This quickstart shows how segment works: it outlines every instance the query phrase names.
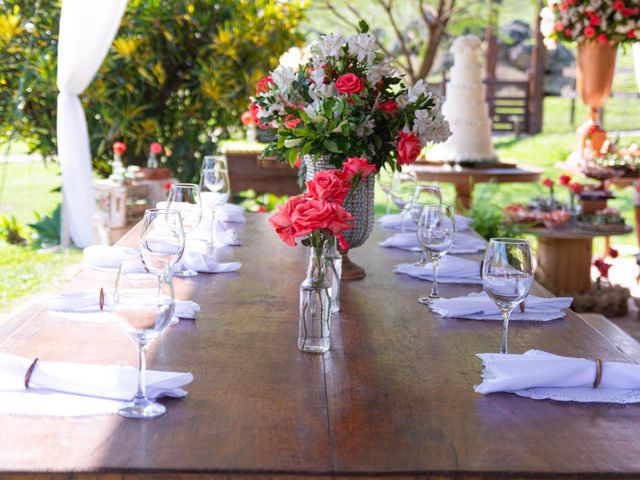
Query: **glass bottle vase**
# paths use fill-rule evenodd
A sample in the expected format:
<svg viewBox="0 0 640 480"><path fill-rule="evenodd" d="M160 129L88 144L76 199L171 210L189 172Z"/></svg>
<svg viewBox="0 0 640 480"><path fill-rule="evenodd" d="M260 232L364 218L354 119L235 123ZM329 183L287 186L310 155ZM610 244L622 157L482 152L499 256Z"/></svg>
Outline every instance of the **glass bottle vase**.
<svg viewBox="0 0 640 480"><path fill-rule="evenodd" d="M298 348L302 351L308 353L323 353L329 350L330 342L331 298L330 290L331 286L329 276L326 271L326 261L324 257L324 247L319 248L311 247L309 263L306 277L300 287L299 329Z"/></svg>
<svg viewBox="0 0 640 480"><path fill-rule="evenodd" d="M334 236L325 242L325 251L324 255L326 264L326 269L327 273L330 277L331 291L331 313L338 313L340 310L340 286L342 267L342 257L337 248L337 240Z"/></svg>

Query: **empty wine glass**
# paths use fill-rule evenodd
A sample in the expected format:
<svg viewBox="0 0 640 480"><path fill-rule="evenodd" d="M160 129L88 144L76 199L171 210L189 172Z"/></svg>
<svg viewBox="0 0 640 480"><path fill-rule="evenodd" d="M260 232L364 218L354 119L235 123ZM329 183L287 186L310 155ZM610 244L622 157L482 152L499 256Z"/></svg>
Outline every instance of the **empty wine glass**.
<svg viewBox="0 0 640 480"><path fill-rule="evenodd" d="M132 260L125 260L120 265L115 286L113 312L118 322L128 336L136 343L138 350L138 383L137 392L132 402L118 410L119 415L130 418L152 418L162 415L166 410L164 406L147 398L146 394L145 371L145 358L148 347L170 323L175 306L174 293L169 265L165 263L159 276L142 270L138 261Z"/></svg>
<svg viewBox="0 0 640 480"><path fill-rule="evenodd" d="M389 214L390 210L390 192L393 182L394 177L394 173L390 172L385 169L381 169L377 175L377 183L385 195L386 200L385 204L386 214Z"/></svg>
<svg viewBox="0 0 640 480"><path fill-rule="evenodd" d="M148 270L160 277L166 265L173 267L183 255L185 247L185 237L180 213L174 210L164 209L147 209L144 214L139 242L140 244L143 263Z"/></svg>
<svg viewBox="0 0 640 480"><path fill-rule="evenodd" d="M412 172L396 172L393 179L390 190L389 195L394 204L400 209L401 223L401 233L404 233L406 213L407 214L405 207L413 198L417 181L416 173Z"/></svg>
<svg viewBox="0 0 640 480"><path fill-rule="evenodd" d="M167 200L167 208L180 212L184 234L186 237L196 229L200 222L202 217L202 205L200 195L200 189L198 185L187 183L179 183L171 186ZM185 267L180 264L177 269L173 271L173 275L180 277L193 277L197 275L196 271Z"/></svg>
<svg viewBox="0 0 640 480"><path fill-rule="evenodd" d="M202 195L203 203L207 209L211 214L210 241L210 246L217 246L218 244L215 223L216 210L228 202L231 193L229 179L227 171L219 165L212 168L203 168L201 175L200 184L202 188Z"/></svg>
<svg viewBox="0 0 640 480"><path fill-rule="evenodd" d="M433 268L433 284L429 295L418 299L419 303L428 304L439 298L437 281L438 279L438 267L439 261L451 248L454 242L456 233L455 222L455 211L453 206L441 204L428 204L423 206L422 211L417 226L417 233L418 241L424 252L432 262Z"/></svg>
<svg viewBox="0 0 640 480"><path fill-rule="evenodd" d="M411 201L405 207L413 223L417 226L423 206L427 204L442 204L442 198L439 187L432 185L427 185L417 184ZM427 264L428 259L425 253L422 251L421 259L414 265L419 266L423 266Z"/></svg>
<svg viewBox="0 0 640 480"><path fill-rule="evenodd" d="M496 303L503 317L503 328L502 341L500 353L508 353L508 325L511 312L527 297L533 282L533 266L531 256L530 244L527 240L506 238L492 238L486 251L482 271L482 277L483 287L488 296Z"/></svg>

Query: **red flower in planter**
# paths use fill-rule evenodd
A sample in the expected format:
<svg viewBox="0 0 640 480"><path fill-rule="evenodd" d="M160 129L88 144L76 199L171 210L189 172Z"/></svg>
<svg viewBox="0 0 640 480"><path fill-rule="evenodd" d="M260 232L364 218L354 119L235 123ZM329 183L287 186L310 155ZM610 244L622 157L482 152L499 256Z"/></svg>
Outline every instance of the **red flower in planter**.
<svg viewBox="0 0 640 480"><path fill-rule="evenodd" d="M553 187L554 183L554 181L553 180L549 178L546 178L541 181L542 185L549 188Z"/></svg>
<svg viewBox="0 0 640 480"><path fill-rule="evenodd" d="M612 265L605 262L604 261L604 260L599 258L594 261L594 265L597 269L601 277L608 278L609 273L609 269L610 269Z"/></svg>
<svg viewBox="0 0 640 480"><path fill-rule="evenodd" d="M121 142L115 142L112 147L114 152L115 153L120 155L124 153L127 149L127 147L125 143Z"/></svg>
<svg viewBox="0 0 640 480"><path fill-rule="evenodd" d="M268 75L259 80L256 89L256 94L264 93L268 92L270 86L274 84L273 80L271 76L272 75Z"/></svg>
<svg viewBox="0 0 640 480"><path fill-rule="evenodd" d="M609 247L608 255L613 259L617 258L619 255L619 251L611 247Z"/></svg>
<svg viewBox="0 0 640 480"><path fill-rule="evenodd" d="M581 184L576 182L577 183L571 183L568 187L572 192L578 195L580 195L584 190L584 185Z"/></svg>
<svg viewBox="0 0 640 480"><path fill-rule="evenodd" d="M345 199L349 189L344 180L340 174L341 172L337 170L326 170L317 172L312 180L306 182L308 196L314 199L337 203L341 204Z"/></svg>
<svg viewBox="0 0 640 480"><path fill-rule="evenodd" d="M407 165L412 164L416 160L420 153L422 148L420 141L413 132L406 133L403 131L399 131L400 139L398 145L398 163L401 165Z"/></svg>
<svg viewBox="0 0 640 480"><path fill-rule="evenodd" d="M561 175L559 178L559 184L563 186L567 186L570 184L571 178L570 176L566 175Z"/></svg>
<svg viewBox="0 0 640 480"><path fill-rule="evenodd" d="M366 158L352 157L347 159L343 166L343 176L346 181L350 180L359 175L364 178L376 172L376 166L373 164L369 164Z"/></svg>
<svg viewBox="0 0 640 480"><path fill-rule="evenodd" d="M337 78L335 86L336 86L336 90L340 93L351 95L360 93L364 88L364 80L356 75L352 73L348 73L340 76Z"/></svg>
<svg viewBox="0 0 640 480"><path fill-rule="evenodd" d="M380 103L380 108L384 111L388 113L392 113L398 110L398 106L394 99L390 99L388 100Z"/></svg>
<svg viewBox="0 0 640 480"><path fill-rule="evenodd" d="M157 142L153 142L150 146L150 151L155 154L157 155L162 153L163 149L162 145L161 144Z"/></svg>

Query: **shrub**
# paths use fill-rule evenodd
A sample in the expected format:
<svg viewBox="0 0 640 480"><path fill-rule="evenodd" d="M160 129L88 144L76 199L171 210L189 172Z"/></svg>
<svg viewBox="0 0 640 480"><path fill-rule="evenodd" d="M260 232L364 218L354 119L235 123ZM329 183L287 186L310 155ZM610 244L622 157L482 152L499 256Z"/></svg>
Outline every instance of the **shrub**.
<svg viewBox="0 0 640 480"><path fill-rule="evenodd" d="M130 0L116 39L99 73L82 98L87 118L95 167L102 173L108 173L112 142L122 140L129 146L124 163L143 163L150 143L157 140L167 147L166 164L183 180L192 179L197 171L201 153L214 149L211 141L229 126L238 123L258 80L276 66L280 55L303 39L295 30L304 12L304 4L296 0L285 2L274 0L199 0L172 2L157 0ZM0 137L14 128L31 149L47 156L55 154L56 67L57 36L60 8L59 1L41 0L39 10L31 0L16 0L12 2L0 2L0 49L4 53L0 66ZM24 99L15 99L25 58L28 64ZM12 112L16 104L23 106L23 119L15 118ZM30 21L34 24L33 46L29 49Z"/></svg>

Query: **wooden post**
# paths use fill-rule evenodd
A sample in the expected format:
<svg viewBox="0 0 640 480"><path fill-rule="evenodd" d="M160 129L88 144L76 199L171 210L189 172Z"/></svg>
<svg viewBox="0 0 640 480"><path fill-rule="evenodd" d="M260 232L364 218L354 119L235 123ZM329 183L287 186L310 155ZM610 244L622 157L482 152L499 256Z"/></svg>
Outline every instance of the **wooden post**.
<svg viewBox="0 0 640 480"><path fill-rule="evenodd" d="M543 286L556 295L572 295L587 292L591 287L591 263L593 238L564 238L538 237L536 280L540 282Z"/></svg>
<svg viewBox="0 0 640 480"><path fill-rule="evenodd" d="M540 27L540 11L544 6L542 0L538 0L538 7L536 11L536 19L534 23L534 43L532 51L531 62L529 76L528 115L528 133L541 133L543 126L544 81L546 63L546 49L543 42L543 37Z"/></svg>

